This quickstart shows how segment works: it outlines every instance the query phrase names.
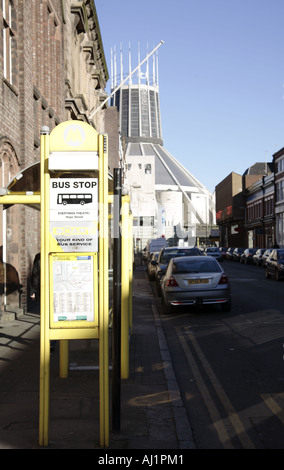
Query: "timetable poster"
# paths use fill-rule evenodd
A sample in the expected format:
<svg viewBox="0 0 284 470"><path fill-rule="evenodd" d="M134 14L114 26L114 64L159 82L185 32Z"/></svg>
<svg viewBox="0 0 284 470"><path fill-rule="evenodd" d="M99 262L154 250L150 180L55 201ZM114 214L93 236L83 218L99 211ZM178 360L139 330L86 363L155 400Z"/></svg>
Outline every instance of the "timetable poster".
<svg viewBox="0 0 284 470"><path fill-rule="evenodd" d="M53 257L52 273L53 277L53 321L56 323L62 321L83 321L94 322L94 263L93 256L89 255L85 256L70 255L63 257Z"/></svg>

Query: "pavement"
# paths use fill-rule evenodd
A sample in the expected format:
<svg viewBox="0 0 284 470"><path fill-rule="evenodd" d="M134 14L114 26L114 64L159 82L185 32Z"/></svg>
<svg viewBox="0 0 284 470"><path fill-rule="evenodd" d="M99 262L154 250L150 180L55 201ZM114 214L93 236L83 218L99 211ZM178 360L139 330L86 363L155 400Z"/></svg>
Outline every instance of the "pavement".
<svg viewBox="0 0 284 470"><path fill-rule="evenodd" d="M111 455L111 451L122 451L128 454L133 450L171 450L178 454L195 448L194 440L175 375L157 307L159 300L154 294L146 275L145 266L137 266L134 271L133 290L133 328L130 340L130 349L129 378L121 380L120 429L114 432L112 428L112 399L111 395L112 371L110 366L110 441L108 449L102 449L99 444L99 395L98 340L70 341L69 376L65 379L59 378L59 348L58 342L51 356L50 373L50 410L49 443L45 449L99 449ZM0 320L0 449L39 449L39 343L40 325L38 313L26 313Z"/></svg>

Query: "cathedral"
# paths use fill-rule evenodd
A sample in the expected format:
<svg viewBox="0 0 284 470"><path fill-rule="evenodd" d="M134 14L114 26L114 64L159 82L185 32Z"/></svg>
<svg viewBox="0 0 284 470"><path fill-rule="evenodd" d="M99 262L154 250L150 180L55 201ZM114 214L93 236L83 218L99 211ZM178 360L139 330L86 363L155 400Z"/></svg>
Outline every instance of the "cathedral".
<svg viewBox="0 0 284 470"><path fill-rule="evenodd" d="M145 63L144 67L138 65L136 74L131 72L131 64L132 54L129 46L127 77L124 73L122 48L118 54L115 47L111 52L111 80L112 98L111 105L116 106L119 112L119 127L122 140L124 144L124 160L125 178L124 182L131 197L131 208L133 215L133 229L136 249L142 250L149 239L164 236L170 245L191 245L207 243L215 220L215 205L214 196L172 155L166 149L163 142L160 107L158 64L158 52L147 54L146 59L141 63L140 58L140 51L138 49L138 64ZM117 65L118 61L120 65L119 72Z"/></svg>

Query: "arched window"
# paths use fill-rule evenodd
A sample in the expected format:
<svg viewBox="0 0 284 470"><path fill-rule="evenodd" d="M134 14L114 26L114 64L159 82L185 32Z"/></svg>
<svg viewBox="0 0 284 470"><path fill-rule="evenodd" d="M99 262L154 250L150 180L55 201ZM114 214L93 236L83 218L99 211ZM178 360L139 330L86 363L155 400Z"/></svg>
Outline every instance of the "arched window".
<svg viewBox="0 0 284 470"><path fill-rule="evenodd" d="M8 141L4 139L0 140L0 187L5 187L13 176L19 172L19 167L18 162L15 151L12 145Z"/></svg>

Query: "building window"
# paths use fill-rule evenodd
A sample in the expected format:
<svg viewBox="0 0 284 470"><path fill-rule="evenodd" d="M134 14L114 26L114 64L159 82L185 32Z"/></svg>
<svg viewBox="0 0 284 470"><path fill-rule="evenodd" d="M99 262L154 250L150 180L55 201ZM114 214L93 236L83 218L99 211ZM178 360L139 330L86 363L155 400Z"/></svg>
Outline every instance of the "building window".
<svg viewBox="0 0 284 470"><path fill-rule="evenodd" d="M145 226L149 226L153 227L154 225L154 217L152 216L142 216L138 217L134 217L133 220L133 226Z"/></svg>
<svg viewBox="0 0 284 470"><path fill-rule="evenodd" d="M252 220L252 207L251 205L247 207L247 220L250 221Z"/></svg>
<svg viewBox="0 0 284 470"><path fill-rule="evenodd" d="M131 93L131 105L130 103L131 109L131 135L132 137L139 136L139 91L135 89L133 89Z"/></svg>
<svg viewBox="0 0 284 470"><path fill-rule="evenodd" d="M128 118L129 114L128 108L129 110L129 95L128 90L122 90L122 96L121 115L121 134L126 137L129 135L129 122Z"/></svg>
<svg viewBox="0 0 284 470"><path fill-rule="evenodd" d="M148 137L149 135L149 122L148 103L148 92L145 88L140 90L141 108L141 116L142 134L140 135Z"/></svg>
<svg viewBox="0 0 284 470"><path fill-rule="evenodd" d="M265 217L273 215L273 198L267 198L265 201L265 213L264 215Z"/></svg>
<svg viewBox="0 0 284 470"><path fill-rule="evenodd" d="M143 225L146 226L152 226L153 228L154 224L154 217L152 216L144 216L143 219Z"/></svg>
<svg viewBox="0 0 284 470"><path fill-rule="evenodd" d="M278 202L283 200L284 198L284 179L276 184L276 201Z"/></svg>
<svg viewBox="0 0 284 470"><path fill-rule="evenodd" d="M3 63L4 71L3 69L4 78L12 84L13 82L12 70L13 58L13 46L14 44L13 39L15 35L12 26L12 14L13 4L11 0L2 0L3 18Z"/></svg>
<svg viewBox="0 0 284 470"><path fill-rule="evenodd" d="M277 163L276 168L277 168L276 172L277 170L277 173L279 173L283 171L284 171L284 158L282 158L278 160Z"/></svg>
<svg viewBox="0 0 284 470"><path fill-rule="evenodd" d="M280 247L284 247L284 213L282 213L278 215L277 222L277 227L276 225L277 231L277 242Z"/></svg>
<svg viewBox="0 0 284 470"><path fill-rule="evenodd" d="M152 137L156 138L158 137L157 132L157 117L156 115L157 111L155 99L155 95L154 91L151 90L150 93L150 104L151 122L151 127Z"/></svg>
<svg viewBox="0 0 284 470"><path fill-rule="evenodd" d="M151 164L145 164L145 174L151 174Z"/></svg>

